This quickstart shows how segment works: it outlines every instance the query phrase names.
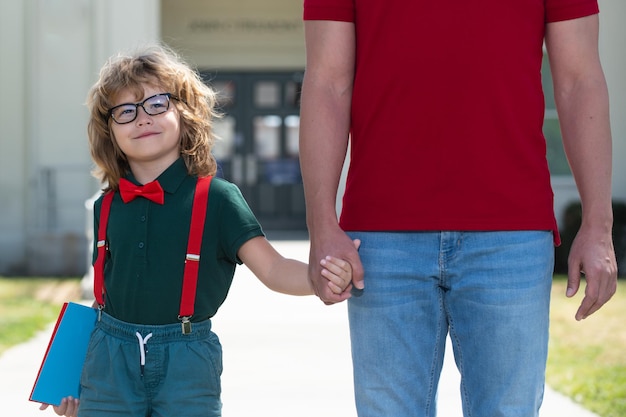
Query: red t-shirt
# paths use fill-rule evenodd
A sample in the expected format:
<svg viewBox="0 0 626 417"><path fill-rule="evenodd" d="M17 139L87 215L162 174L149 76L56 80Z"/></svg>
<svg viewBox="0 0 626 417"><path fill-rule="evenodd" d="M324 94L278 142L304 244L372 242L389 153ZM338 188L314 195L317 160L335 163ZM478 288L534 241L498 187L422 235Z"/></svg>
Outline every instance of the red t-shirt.
<svg viewBox="0 0 626 417"><path fill-rule="evenodd" d="M544 103L541 80L542 48L546 23L576 18L598 13L597 0L482 0L477 3L464 0L431 1L419 0L304 0L304 20L354 21L356 32L356 65L352 107L351 136L351 160L340 223L345 230L374 231L475 230L556 230L545 140L543 135Z"/></svg>

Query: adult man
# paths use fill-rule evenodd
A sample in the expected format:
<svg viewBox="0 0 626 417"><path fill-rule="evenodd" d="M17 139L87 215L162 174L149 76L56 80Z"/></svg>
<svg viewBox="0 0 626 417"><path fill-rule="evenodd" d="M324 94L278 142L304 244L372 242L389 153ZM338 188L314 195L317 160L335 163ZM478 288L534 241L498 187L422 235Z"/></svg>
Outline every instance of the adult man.
<svg viewBox="0 0 626 417"><path fill-rule="evenodd" d="M588 317L610 299L616 288L616 267L611 238L611 147L607 90L598 55L598 9L596 0L460 1L304 0L307 65L302 95L301 153L312 261L327 252L351 261L355 275L353 292L334 297L317 284L319 297L328 304L348 299L358 416L434 416L436 394L446 335L450 334L462 380L461 395L466 416L536 416L542 400L547 345L553 245L559 242L542 131L544 106L540 72L544 41L550 61L564 144L584 207L583 224L570 251L568 297L577 292L583 270L588 285L576 319ZM339 227L334 210L336 192L350 134L351 158ZM358 254L350 241L353 237L362 241Z"/></svg>

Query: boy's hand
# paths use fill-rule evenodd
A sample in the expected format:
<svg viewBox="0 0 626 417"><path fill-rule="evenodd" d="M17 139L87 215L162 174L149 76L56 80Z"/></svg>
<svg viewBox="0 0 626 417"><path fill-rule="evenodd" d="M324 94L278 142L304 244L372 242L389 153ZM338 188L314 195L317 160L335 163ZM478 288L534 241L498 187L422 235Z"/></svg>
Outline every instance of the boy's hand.
<svg viewBox="0 0 626 417"><path fill-rule="evenodd" d="M79 402L79 400L74 398L70 396L63 399L59 406L53 406L54 411L57 415L61 416L72 417L77 417L77 413ZM41 404L39 410L46 410L49 406L49 404Z"/></svg>
<svg viewBox="0 0 626 417"><path fill-rule="evenodd" d="M334 294L341 294L352 286L352 269L350 263L344 260L332 257L333 256L327 256L319 262L322 267L321 275L328 280L328 286ZM354 243L357 250L360 245L360 240L356 239Z"/></svg>

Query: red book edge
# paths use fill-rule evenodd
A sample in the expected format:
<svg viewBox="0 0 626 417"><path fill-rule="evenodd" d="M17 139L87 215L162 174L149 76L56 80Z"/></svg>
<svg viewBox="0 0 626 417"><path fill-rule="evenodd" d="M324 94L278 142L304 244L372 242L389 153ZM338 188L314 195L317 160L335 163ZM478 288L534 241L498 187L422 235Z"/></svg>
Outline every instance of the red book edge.
<svg viewBox="0 0 626 417"><path fill-rule="evenodd" d="M32 395L34 391L38 381L45 362L52 344L56 335L57 330L66 310L69 303L65 302L61 309L55 325L47 347L45 353L32 389L31 388L31 393L29 397L29 401L38 402L33 400L32 399Z"/></svg>

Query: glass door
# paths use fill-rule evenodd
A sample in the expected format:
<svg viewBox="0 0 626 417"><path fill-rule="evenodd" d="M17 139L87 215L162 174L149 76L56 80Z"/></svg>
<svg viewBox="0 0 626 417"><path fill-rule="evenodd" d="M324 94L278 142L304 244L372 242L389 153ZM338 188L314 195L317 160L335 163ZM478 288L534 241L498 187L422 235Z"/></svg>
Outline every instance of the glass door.
<svg viewBox="0 0 626 417"><path fill-rule="evenodd" d="M240 73L204 72L202 78L218 92L220 110L225 115L216 125L216 133L220 138L215 144L214 153L219 165L219 175L238 185L265 230L302 230L306 229L304 197L299 161L299 113L302 72Z"/></svg>

